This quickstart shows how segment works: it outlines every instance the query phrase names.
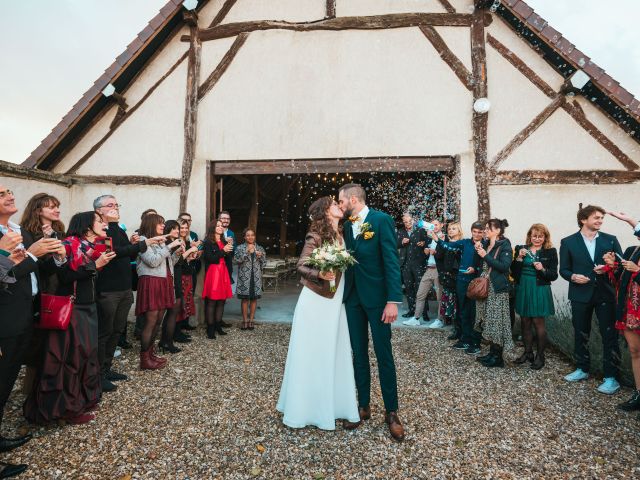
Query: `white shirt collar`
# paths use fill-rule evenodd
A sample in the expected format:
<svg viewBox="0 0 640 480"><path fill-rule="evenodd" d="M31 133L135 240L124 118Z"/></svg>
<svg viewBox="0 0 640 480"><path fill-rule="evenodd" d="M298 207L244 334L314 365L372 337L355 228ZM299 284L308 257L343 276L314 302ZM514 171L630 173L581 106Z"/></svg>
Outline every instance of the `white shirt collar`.
<svg viewBox="0 0 640 480"><path fill-rule="evenodd" d="M361 211L357 214L358 220L357 218L356 222L364 222L369 212L369 207L365 205Z"/></svg>
<svg viewBox="0 0 640 480"><path fill-rule="evenodd" d="M596 232L596 234L591 241L591 239L590 239L581 232L580 232L585 242L592 242L596 241L596 240L599 236L599 232Z"/></svg>

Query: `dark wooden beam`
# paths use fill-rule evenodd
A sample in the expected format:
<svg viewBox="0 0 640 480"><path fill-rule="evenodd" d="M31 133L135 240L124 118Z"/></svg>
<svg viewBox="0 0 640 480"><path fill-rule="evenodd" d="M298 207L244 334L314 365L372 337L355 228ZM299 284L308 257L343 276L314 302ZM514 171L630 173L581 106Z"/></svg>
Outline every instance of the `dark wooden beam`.
<svg viewBox="0 0 640 480"><path fill-rule="evenodd" d="M374 30L413 27L421 25L442 26L470 26L472 15L455 13L401 13L369 16L350 16L331 18L310 22L293 22L265 20L231 23L200 30L200 37L202 41L207 41L236 36L241 33L246 33L261 30L268 30L277 29L298 31L302 32L306 31L327 30L333 31L346 30ZM190 35L183 35L180 40L189 41ZM482 15L480 17L485 21L489 21Z"/></svg>
<svg viewBox="0 0 640 480"><path fill-rule="evenodd" d="M72 186L72 181L69 177L65 175L23 166L22 165L4 161L0 161L0 176L22 179L40 181L70 187ZM15 188L11 188L11 185L4 185L10 189L15 190Z"/></svg>
<svg viewBox="0 0 640 480"><path fill-rule="evenodd" d="M482 220L489 219L491 214L489 191L489 171L487 163L487 143L488 113L480 113L473 111L472 120L475 177L477 197L478 218ZM484 14L482 10L476 9L473 14L473 20L471 24L471 49L473 76L473 101L487 96L487 72L485 38L484 19Z"/></svg>
<svg viewBox="0 0 640 480"><path fill-rule="evenodd" d="M456 11L455 9L448 0L439 0L439 2L448 13L456 13Z"/></svg>
<svg viewBox="0 0 640 480"><path fill-rule="evenodd" d="M489 168L495 171L513 151L517 148L551 116L556 111L565 103L565 97L561 94L557 94L555 99L541 112L522 130L495 156Z"/></svg>
<svg viewBox="0 0 640 480"><path fill-rule="evenodd" d="M243 33L238 35L238 36L222 59L213 71L202 84L199 88L198 93L198 101L200 101L215 85L226 71L240 49L244 44L249 34L247 33Z"/></svg>
<svg viewBox="0 0 640 480"><path fill-rule="evenodd" d="M563 104L564 110L597 141L623 165L629 170L637 170L640 166L635 162L623 152L601 131L590 121L586 117L581 108L579 109L572 103Z"/></svg>
<svg viewBox="0 0 640 480"><path fill-rule="evenodd" d="M487 41L494 49L543 92L550 98L555 98L556 92L553 88L538 75L520 58L494 37L487 33Z"/></svg>
<svg viewBox="0 0 640 480"><path fill-rule="evenodd" d="M215 172L220 175L269 174L307 174L330 173L367 172L375 171L380 172L393 172L432 171L451 170L453 166L453 161L451 156L429 157L364 157L342 158L290 159L266 160L241 160L215 161Z"/></svg>
<svg viewBox="0 0 640 480"><path fill-rule="evenodd" d="M502 171L496 172L491 182L492 185L528 185L557 184L561 185L570 184L625 184L640 182L640 171L630 171L598 170L587 171L583 170L559 170L555 171L545 170L520 170L516 171Z"/></svg>
<svg viewBox="0 0 640 480"><path fill-rule="evenodd" d="M432 26L422 25L419 28L436 50L441 57L453 71L462 83L468 90L472 90L473 86L473 79L472 75L454 53L449 48L446 43Z"/></svg>
<svg viewBox="0 0 640 480"><path fill-rule="evenodd" d="M237 0L226 0L222 7L218 13L214 18L209 26L209 28L213 27L220 24L224 19L232 7L233 7Z"/></svg>
<svg viewBox="0 0 640 480"><path fill-rule="evenodd" d="M106 141L125 121L127 119L140 107L151 95L179 66L188 56L188 52L185 52L156 83L155 82L137 103L127 111L119 123L112 128L83 156L70 168L65 173L70 174L75 173Z"/></svg>
<svg viewBox="0 0 640 480"><path fill-rule="evenodd" d="M120 176L116 175L70 175L69 177L74 184L103 184L126 185L145 185L169 187L179 187L182 180L175 178L158 177L127 175Z"/></svg>
<svg viewBox="0 0 640 480"><path fill-rule="evenodd" d="M232 175L232 178L244 184L249 185L250 183L250 179L245 176L239 175Z"/></svg>
<svg viewBox="0 0 640 480"><path fill-rule="evenodd" d="M187 82L185 104L184 131L184 149L182 165L182 179L180 195L180 202L179 211L186 211L191 175L196 148L197 132L198 94L200 82L201 48L201 42L198 36L198 29L197 23L189 25L191 41L188 53Z"/></svg>

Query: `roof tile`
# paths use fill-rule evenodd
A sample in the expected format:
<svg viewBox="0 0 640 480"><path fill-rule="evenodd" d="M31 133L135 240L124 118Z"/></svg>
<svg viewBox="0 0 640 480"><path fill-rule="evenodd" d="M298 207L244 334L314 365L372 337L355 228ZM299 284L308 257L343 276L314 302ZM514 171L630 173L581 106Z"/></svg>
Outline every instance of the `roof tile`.
<svg viewBox="0 0 640 480"><path fill-rule="evenodd" d="M175 11L177 6L172 3L173 2L169 2L163 6L160 10L160 14L165 18L167 18L171 16Z"/></svg>
<svg viewBox="0 0 640 480"><path fill-rule="evenodd" d="M521 1L514 6L513 9L521 18L526 19L535 11L528 5L525 2Z"/></svg>
<svg viewBox="0 0 640 480"><path fill-rule="evenodd" d="M510 7L515 7L513 6L521 0L506 0L506 4Z"/></svg>
<svg viewBox="0 0 640 480"><path fill-rule="evenodd" d="M603 69L596 64L589 60L583 69L593 80L598 80L604 73L604 69Z"/></svg>
<svg viewBox="0 0 640 480"><path fill-rule="evenodd" d="M573 50L575 47L571 42L566 39L567 38L562 37L556 44L556 49L557 47L560 51L560 52L566 55L570 54Z"/></svg>
<svg viewBox="0 0 640 480"><path fill-rule="evenodd" d="M42 145L47 149L54 144L58 137L51 131L45 138L42 142Z"/></svg>
<svg viewBox="0 0 640 480"><path fill-rule="evenodd" d="M527 23L533 27L538 31L542 31L547 24L547 23L544 19L534 12L526 19Z"/></svg>
<svg viewBox="0 0 640 480"><path fill-rule="evenodd" d="M560 32L559 32L552 27L547 24L543 30L541 31L541 35L548 40L551 44L555 44L561 37L561 36Z"/></svg>
<svg viewBox="0 0 640 480"><path fill-rule="evenodd" d="M612 78L612 77L605 73L602 77L599 78L597 83L611 93L616 90L619 86L619 83Z"/></svg>
<svg viewBox="0 0 640 480"><path fill-rule="evenodd" d="M154 30L150 25L146 25L145 27L137 36L142 42L146 42L153 34Z"/></svg>
<svg viewBox="0 0 640 480"><path fill-rule="evenodd" d="M613 94L623 105L627 107L630 106L631 101L634 99L633 95L623 87L619 87L617 91Z"/></svg>
<svg viewBox="0 0 640 480"><path fill-rule="evenodd" d="M573 48L575 49L569 54L569 58L576 64L577 64L579 68L584 68L590 60L590 58L577 48Z"/></svg>
<svg viewBox="0 0 640 480"><path fill-rule="evenodd" d="M105 72L94 82L94 86L99 90L101 91L110 83L112 76Z"/></svg>
<svg viewBox="0 0 640 480"><path fill-rule="evenodd" d="M122 67L126 65L129 60L133 55L128 49L121 54L117 57L116 58L116 63L118 63Z"/></svg>
<svg viewBox="0 0 640 480"><path fill-rule="evenodd" d="M159 28L164 22L164 18L162 15L158 14L152 18L149 22L149 25L155 30Z"/></svg>
<svg viewBox="0 0 640 480"><path fill-rule="evenodd" d="M121 67L120 66L117 62L113 62L105 71L105 74L109 76L110 79L113 79L115 75L119 72Z"/></svg>

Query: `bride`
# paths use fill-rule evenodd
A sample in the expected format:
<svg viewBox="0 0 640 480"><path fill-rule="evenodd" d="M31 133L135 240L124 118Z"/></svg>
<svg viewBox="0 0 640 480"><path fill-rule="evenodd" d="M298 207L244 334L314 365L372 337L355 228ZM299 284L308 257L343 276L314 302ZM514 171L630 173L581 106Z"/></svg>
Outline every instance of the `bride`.
<svg viewBox="0 0 640 480"><path fill-rule="evenodd" d="M284 376L277 406L278 411L283 413L283 423L292 428L301 428L312 425L324 430L335 430L335 419L345 419L351 422L360 422L357 404L350 341L345 310L343 303L344 282L341 274L323 273L304 264L313 250L326 242L344 243L338 224L344 214L331 197L321 197L310 206L311 225L297 266L304 286L295 309ZM334 278L337 288L335 293L331 293L329 283Z"/></svg>

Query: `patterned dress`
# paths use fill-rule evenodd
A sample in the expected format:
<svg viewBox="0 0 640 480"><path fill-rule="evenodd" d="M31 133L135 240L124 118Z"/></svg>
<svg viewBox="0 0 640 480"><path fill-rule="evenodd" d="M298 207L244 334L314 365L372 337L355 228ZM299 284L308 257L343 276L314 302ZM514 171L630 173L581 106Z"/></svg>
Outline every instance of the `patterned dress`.
<svg viewBox="0 0 640 480"><path fill-rule="evenodd" d="M510 317L509 300L509 292L495 293L492 281L489 281L489 293L486 300L480 300L476 301L476 319L475 328L480 331L486 340L503 347L507 351L513 350L515 347L512 336ZM485 278L489 277L489 273L490 266L484 261L483 271L481 276Z"/></svg>
<svg viewBox="0 0 640 480"><path fill-rule="evenodd" d="M238 280L236 288L236 294L239 299L248 299L253 300L261 298L262 292L262 271L266 264L266 253L263 247L256 244L254 253L248 254L247 243L240 244L235 252L233 261L238 265ZM255 254L258 252L262 253L260 257Z"/></svg>

